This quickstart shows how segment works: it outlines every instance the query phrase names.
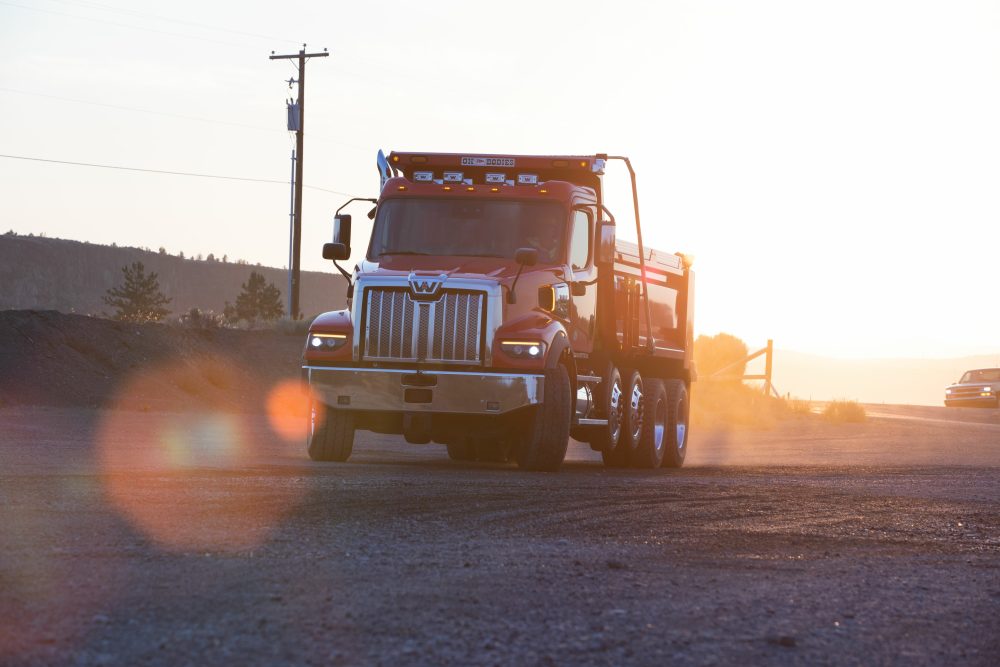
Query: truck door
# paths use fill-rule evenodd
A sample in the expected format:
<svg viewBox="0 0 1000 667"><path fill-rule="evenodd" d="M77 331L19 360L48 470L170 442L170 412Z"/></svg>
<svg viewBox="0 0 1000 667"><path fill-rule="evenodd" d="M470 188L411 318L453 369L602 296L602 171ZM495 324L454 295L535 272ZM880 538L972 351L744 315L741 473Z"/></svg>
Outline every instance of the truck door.
<svg viewBox="0 0 1000 667"><path fill-rule="evenodd" d="M567 280L570 284L571 301L569 333L571 346L574 352L591 353L596 332L597 278L597 270L595 266L593 246L595 218L593 206L581 206L573 209L571 223Z"/></svg>

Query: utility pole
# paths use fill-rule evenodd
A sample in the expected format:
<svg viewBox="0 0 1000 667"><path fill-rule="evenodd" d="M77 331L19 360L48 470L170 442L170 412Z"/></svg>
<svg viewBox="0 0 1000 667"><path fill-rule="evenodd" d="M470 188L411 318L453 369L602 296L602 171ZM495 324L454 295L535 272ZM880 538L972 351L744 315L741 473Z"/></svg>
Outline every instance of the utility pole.
<svg viewBox="0 0 1000 667"><path fill-rule="evenodd" d="M290 60L297 59L298 79L298 122L296 128L296 148L294 209L292 239L291 288L289 298L289 312L292 320L301 318L299 310L301 239L302 222L303 158L305 103L305 76L307 59L313 57L327 57L329 52L306 53L306 43L297 54L283 55L275 55L272 50L269 60Z"/></svg>

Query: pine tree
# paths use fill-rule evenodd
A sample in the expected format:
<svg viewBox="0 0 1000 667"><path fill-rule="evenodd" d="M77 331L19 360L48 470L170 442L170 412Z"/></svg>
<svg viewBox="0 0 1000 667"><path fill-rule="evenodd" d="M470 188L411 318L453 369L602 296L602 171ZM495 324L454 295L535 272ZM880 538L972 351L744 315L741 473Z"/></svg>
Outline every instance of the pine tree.
<svg viewBox="0 0 1000 667"><path fill-rule="evenodd" d="M152 322L161 320L171 312L164 307L171 302L160 290L156 272L152 272L147 276L142 262L135 262L129 266L122 267L125 285L109 289L103 299L106 304L116 309L115 319L131 322Z"/></svg>
<svg viewBox="0 0 1000 667"><path fill-rule="evenodd" d="M268 284L262 274L252 271L249 280L242 284L242 292L237 296L235 304L229 314L228 319L244 320L252 324L258 320L271 321L280 318L284 313L280 292L273 282Z"/></svg>

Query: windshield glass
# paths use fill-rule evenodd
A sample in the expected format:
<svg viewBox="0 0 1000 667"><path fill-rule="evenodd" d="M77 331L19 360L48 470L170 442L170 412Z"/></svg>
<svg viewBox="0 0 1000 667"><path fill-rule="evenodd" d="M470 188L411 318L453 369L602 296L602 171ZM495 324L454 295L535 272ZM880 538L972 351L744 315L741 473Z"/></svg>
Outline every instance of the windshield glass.
<svg viewBox="0 0 1000 667"><path fill-rule="evenodd" d="M1000 381L1000 369L981 369L981 370L966 371L959 383L989 382Z"/></svg>
<svg viewBox="0 0 1000 667"><path fill-rule="evenodd" d="M529 247L537 249L539 263L554 263L562 260L565 229L567 214L561 206L553 202L537 202L459 199L447 200L413 199L391 199L379 205L367 259L374 261L385 254L406 254L452 256L479 256L513 258L518 248Z"/></svg>

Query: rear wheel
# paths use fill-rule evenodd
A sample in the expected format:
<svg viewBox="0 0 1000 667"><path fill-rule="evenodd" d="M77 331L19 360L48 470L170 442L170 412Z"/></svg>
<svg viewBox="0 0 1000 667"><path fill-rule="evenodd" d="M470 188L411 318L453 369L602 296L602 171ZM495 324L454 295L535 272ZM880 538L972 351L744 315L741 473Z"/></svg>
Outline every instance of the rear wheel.
<svg viewBox="0 0 1000 667"><path fill-rule="evenodd" d="M458 461L474 461L476 458L476 447L474 442L470 437L466 437L455 442L447 443L447 449L448 455L451 460Z"/></svg>
<svg viewBox="0 0 1000 667"><path fill-rule="evenodd" d="M640 428L639 442L632 458L633 465L642 468L659 468L664 460L664 453L666 448L668 415L668 399L666 390L663 382L657 379L648 379L645 383L643 396L642 417Z"/></svg>
<svg viewBox="0 0 1000 667"><path fill-rule="evenodd" d="M349 411L335 410L322 403L314 403L312 415L313 432L309 443L308 452L311 459L315 461L330 461L343 462L348 460L352 453L355 430L353 414Z"/></svg>
<svg viewBox="0 0 1000 667"><path fill-rule="evenodd" d="M606 466L613 467L624 467L630 465L638 447L642 424L643 398L644 390L642 377L638 369L626 373L627 380L623 383L624 391L621 397L622 416L621 423L621 434L617 446L609 452L602 452L602 457Z"/></svg>
<svg viewBox="0 0 1000 667"><path fill-rule="evenodd" d="M534 407L525 424L517 449L516 456L519 467L527 470L552 471L557 470L565 457L568 444L572 407L571 386L568 373L564 366L559 365L555 368L545 371L542 401Z"/></svg>
<svg viewBox="0 0 1000 667"><path fill-rule="evenodd" d="M667 427L665 432L664 447L662 466L678 468L682 466L686 457L689 429L690 406L688 391L686 385L682 380L673 379L666 382L667 418Z"/></svg>

